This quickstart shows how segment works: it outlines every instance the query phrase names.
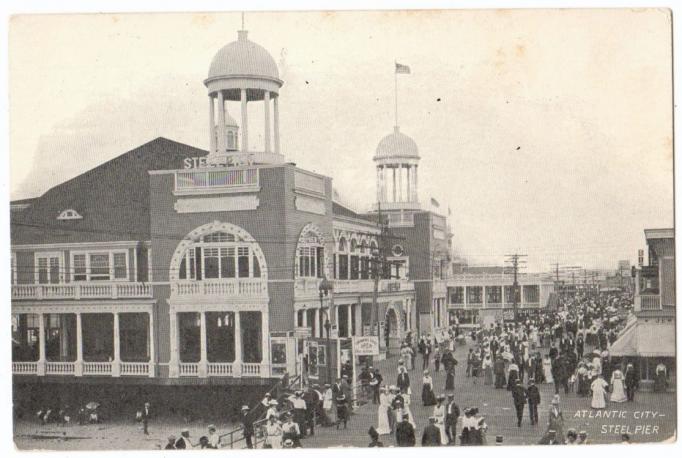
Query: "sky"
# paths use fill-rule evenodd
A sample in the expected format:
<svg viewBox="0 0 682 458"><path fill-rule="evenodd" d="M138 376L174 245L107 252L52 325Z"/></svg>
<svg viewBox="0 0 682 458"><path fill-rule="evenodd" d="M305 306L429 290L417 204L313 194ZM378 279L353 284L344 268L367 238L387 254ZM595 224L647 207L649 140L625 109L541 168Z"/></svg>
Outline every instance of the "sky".
<svg viewBox="0 0 682 458"><path fill-rule="evenodd" d="M414 138L420 150L419 195L425 209L436 198L454 231L453 250L473 264L500 264L508 253L528 254L528 271L550 270L550 263L614 269L621 258L636 262L637 250L645 247L643 228L673 226L671 19L667 10L617 10L477 10L464 11L247 13L245 19L250 39L265 47L277 62L284 85L280 93L280 131L283 154L300 167L331 176L343 201L358 211L368 210L376 195L373 153L382 137L392 132L394 123L394 61L410 66L412 74L397 76L400 131ZM10 198L36 197L51 187L159 136L207 149L209 140L207 91L203 84L213 54L235 38L242 21L239 13L216 14L54 15L14 16L10 23ZM260 111L255 106L250 111L249 141L256 148L263 143ZM231 114L239 120L235 105L229 107Z"/></svg>

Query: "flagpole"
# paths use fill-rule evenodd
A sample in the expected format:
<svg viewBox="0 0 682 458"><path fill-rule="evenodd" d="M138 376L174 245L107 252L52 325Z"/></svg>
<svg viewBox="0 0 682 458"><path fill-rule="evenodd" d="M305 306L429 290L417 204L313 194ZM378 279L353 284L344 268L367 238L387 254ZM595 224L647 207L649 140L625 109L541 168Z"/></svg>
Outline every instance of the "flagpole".
<svg viewBox="0 0 682 458"><path fill-rule="evenodd" d="M394 61L395 65L394 66L394 70L395 90L395 127L398 127L398 101L397 96L398 98L397 85L397 61Z"/></svg>

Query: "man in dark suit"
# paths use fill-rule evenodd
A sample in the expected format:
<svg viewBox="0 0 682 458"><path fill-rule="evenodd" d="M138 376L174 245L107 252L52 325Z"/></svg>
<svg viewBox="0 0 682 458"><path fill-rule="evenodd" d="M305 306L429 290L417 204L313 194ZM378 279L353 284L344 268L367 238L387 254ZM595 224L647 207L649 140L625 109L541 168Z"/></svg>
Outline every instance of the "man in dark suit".
<svg viewBox="0 0 682 458"><path fill-rule="evenodd" d="M401 393L407 393L410 386L410 381L409 376L404 366L399 366L399 373L397 379L397 385Z"/></svg>
<svg viewBox="0 0 682 458"><path fill-rule="evenodd" d="M374 404L379 404L380 400L380 388L383 381L383 377L380 373L379 368L375 368L370 381L370 386L372 389L372 396Z"/></svg>
<svg viewBox="0 0 682 458"><path fill-rule="evenodd" d="M529 414L531 425L538 424L538 406L541 402L541 398L539 390L535 383L534 379L529 379L529 385L527 391Z"/></svg>
<svg viewBox="0 0 682 458"><path fill-rule="evenodd" d="M425 447L426 446L441 446L441 436L440 431L436 424L437 419L434 417L429 417L429 424L425 427L423 432L421 445Z"/></svg>
<svg viewBox="0 0 682 458"><path fill-rule="evenodd" d="M517 420L517 426L521 427L523 412L527 397L527 393L520 380L518 380L515 385L512 389L512 396L514 405L516 410Z"/></svg>
<svg viewBox="0 0 682 458"><path fill-rule="evenodd" d="M250 414L250 410L248 406L244 405L241 409L241 420L243 431L243 436L245 440L248 449L254 449L253 445L254 427L253 425L254 421Z"/></svg>
<svg viewBox="0 0 682 458"><path fill-rule="evenodd" d="M457 404L455 403L453 394L448 394L448 400L446 406L445 427L445 431L448 438L448 444L456 445L456 427L457 421L460 415L460 410Z"/></svg>
<svg viewBox="0 0 682 458"><path fill-rule="evenodd" d="M150 404L149 402L145 402L144 407L142 411L142 415L143 431L145 435L149 435L148 428L148 423L151 416Z"/></svg>
<svg viewBox="0 0 682 458"><path fill-rule="evenodd" d="M397 446L402 447L414 447L416 442L415 431L413 426L409 421L409 415L404 413L402 422L398 423L395 434L396 434L396 442Z"/></svg>

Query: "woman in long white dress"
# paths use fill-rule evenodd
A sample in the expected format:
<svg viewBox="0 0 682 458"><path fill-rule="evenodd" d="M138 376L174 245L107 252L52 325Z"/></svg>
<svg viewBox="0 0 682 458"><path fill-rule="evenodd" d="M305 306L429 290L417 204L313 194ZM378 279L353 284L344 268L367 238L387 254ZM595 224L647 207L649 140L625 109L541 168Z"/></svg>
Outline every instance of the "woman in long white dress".
<svg viewBox="0 0 682 458"><path fill-rule="evenodd" d="M552 374L552 363L550 358L547 354L543 359L543 370L545 378L545 383L549 384L553 384L554 382Z"/></svg>
<svg viewBox="0 0 682 458"><path fill-rule="evenodd" d="M434 406L433 415L436 419L436 425L440 431L441 441L441 445L447 445L448 440L445 429L445 422L446 408L444 402L445 398L442 394L437 397L438 404Z"/></svg>
<svg viewBox="0 0 682 458"><path fill-rule="evenodd" d="M387 392L385 387L381 387L381 392L379 398L379 405L377 414L378 416L378 425L376 430L379 435L391 434L391 429L389 419L389 414L390 404L388 400Z"/></svg>
<svg viewBox="0 0 682 458"><path fill-rule="evenodd" d="M270 416L267 423L265 427L265 444L269 448L278 449L282 448L282 439L283 431L281 425L274 416Z"/></svg>
<svg viewBox="0 0 682 458"><path fill-rule="evenodd" d="M406 393L402 395L404 401L399 413L399 418L397 418L397 421L402 421L403 416L406 414L408 415L408 422L416 429L416 423L413 415L410 408L411 402L411 395Z"/></svg>
<svg viewBox="0 0 682 458"><path fill-rule="evenodd" d="M626 401L627 397L624 388L624 376L621 370L617 369L612 373L611 382L612 391L610 399L613 402L621 403Z"/></svg>
<svg viewBox="0 0 682 458"><path fill-rule="evenodd" d="M594 409L602 409L606 407L606 388L608 387L608 383L604 379L600 373L597 378L593 381L591 385L592 395L591 407Z"/></svg>

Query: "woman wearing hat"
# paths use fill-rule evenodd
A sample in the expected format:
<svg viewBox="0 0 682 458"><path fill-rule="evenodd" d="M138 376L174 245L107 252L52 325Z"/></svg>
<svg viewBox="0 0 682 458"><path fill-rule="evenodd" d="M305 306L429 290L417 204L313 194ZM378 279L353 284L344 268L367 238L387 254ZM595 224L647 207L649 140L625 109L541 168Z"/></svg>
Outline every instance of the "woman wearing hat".
<svg viewBox="0 0 682 458"><path fill-rule="evenodd" d="M269 416L264 428L265 436L264 448L268 448L277 449L282 448L282 443L283 431L282 427L275 416Z"/></svg>
<svg viewBox="0 0 682 458"><path fill-rule="evenodd" d="M604 380L602 375L600 373L595 380L591 383L592 398L591 405L592 409L602 409L606 407L606 399L608 383Z"/></svg>
<svg viewBox="0 0 682 458"><path fill-rule="evenodd" d="M389 415L390 407L389 399L386 388L382 387L380 390L380 400L377 412L377 416L378 418L376 432L380 435L391 434L391 424Z"/></svg>
<svg viewBox="0 0 682 458"><path fill-rule="evenodd" d="M430 375L428 370L424 370L423 380L422 397L422 401L424 406L434 406L436 403L436 398L433 389L433 381Z"/></svg>
<svg viewBox="0 0 682 458"><path fill-rule="evenodd" d="M437 404L434 408L433 412L433 416L436 420L436 425L440 431L440 435L441 445L447 445L447 437L445 429L445 421L446 409L444 401L445 401L445 396L441 394L437 398Z"/></svg>

